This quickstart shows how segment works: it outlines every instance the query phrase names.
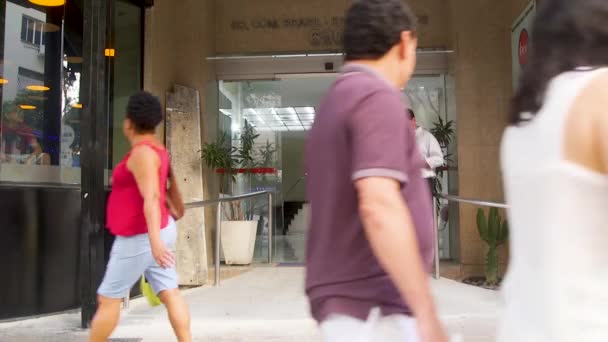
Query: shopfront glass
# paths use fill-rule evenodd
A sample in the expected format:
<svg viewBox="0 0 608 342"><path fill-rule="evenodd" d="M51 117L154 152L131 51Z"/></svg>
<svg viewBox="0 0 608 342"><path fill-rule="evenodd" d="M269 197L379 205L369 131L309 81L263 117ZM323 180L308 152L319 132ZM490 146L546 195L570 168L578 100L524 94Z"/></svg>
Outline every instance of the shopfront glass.
<svg viewBox="0 0 608 342"><path fill-rule="evenodd" d="M413 78L403 92L407 101L415 113L418 126L432 133L437 139L442 149L444 157L444 165L436 170L437 177L434 181L434 189L435 193L457 194L456 141L455 111L453 105L449 105L453 93L449 91L450 75L421 75ZM457 237L455 233L457 222L454 218L450 219L448 202L443 201L435 201L439 215L438 223L439 235L439 254L441 259L451 259L455 257L450 244L452 237Z"/></svg>
<svg viewBox="0 0 608 342"><path fill-rule="evenodd" d="M82 1L70 1L62 6L48 7L35 5L28 1L9 0L0 2L4 23L2 27L3 44L0 52L2 59L0 81L2 106L0 136L0 182L80 184L79 162L80 140L80 113L83 106L80 100L80 81L82 70L82 52L83 34Z"/></svg>
<svg viewBox="0 0 608 342"><path fill-rule="evenodd" d="M110 60L111 73L110 90L110 112L111 124L109 141L111 154L109 168L111 169L120 162L130 148L129 143L123 135L122 128L122 123L125 117L128 98L134 93L142 89L142 41L143 19L141 7L134 4L127 0L116 0L113 15L114 22L111 38L114 55Z"/></svg>
<svg viewBox="0 0 608 342"><path fill-rule="evenodd" d="M99 278L103 268L104 225L104 181L90 186L91 175L93 158L99 156L105 161L105 185L109 186L109 174L116 161L124 155L127 145L120 130L128 96L141 88L143 10L137 1L121 0L104 1L66 0L0 0L0 234L0 266L11 276L0 284L0 319L43 314L76 308L82 303L83 273L88 272ZM108 144L98 144L91 131L108 133ZM85 18L85 14L105 9L103 15ZM85 265L82 260L94 253L96 259ZM98 88L86 95L85 90L93 82ZM101 35L85 34L100 27ZM85 147L86 166L81 157L81 147ZM101 195L90 201L93 191ZM87 102L96 104L96 108L87 108ZM88 244L83 243L83 236L89 236Z"/></svg>
<svg viewBox="0 0 608 342"><path fill-rule="evenodd" d="M0 5L4 11L4 36L0 79L1 113L0 136L0 182L69 184L77 185L81 182L80 165L80 117L83 109L80 88L83 60L82 54L83 36L82 0L68 1L63 6L49 7L35 5L28 1L0 1ZM108 97L110 105L108 169L116 165L128 150L128 144L121 132L128 97L142 87L142 34L143 20L141 7L126 0L116 0L113 9L113 24L107 56L110 68L110 90ZM106 174L109 179L109 169Z"/></svg>
<svg viewBox="0 0 608 342"><path fill-rule="evenodd" d="M272 190L277 192L275 207L274 261L281 263L304 263L309 210L305 192L305 176L303 159L306 136L314 121L316 109L324 94L335 79L335 74L321 75L292 75L269 80L220 81L220 115L220 131L235 148L241 145L240 137L245 127L251 126L255 133L254 172L238 174L235 179L225 179L224 189L230 189L229 194L240 194L262 190ZM442 147L446 160L446 165L438 170L436 192L453 192L455 183L450 186L450 174L454 169L455 135L444 129L447 121L454 128L454 111L449 109L448 102L450 98L447 75L420 75L414 77L403 92L404 101L410 104L416 113L420 126L436 134L449 134L449 139ZM267 253L267 227L265 198L250 204L256 218L260 220L255 250L255 262L265 262ZM450 246L451 228L447 219L440 222L440 254L443 259L451 258ZM441 211L445 203L436 203ZM266 168L266 173L261 173L259 168Z"/></svg>

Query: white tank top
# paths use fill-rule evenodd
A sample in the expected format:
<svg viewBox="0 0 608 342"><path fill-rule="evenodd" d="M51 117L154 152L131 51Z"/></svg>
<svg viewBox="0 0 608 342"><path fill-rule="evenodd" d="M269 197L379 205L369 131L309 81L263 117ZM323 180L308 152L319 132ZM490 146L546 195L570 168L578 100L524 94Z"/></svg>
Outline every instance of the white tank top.
<svg viewBox="0 0 608 342"><path fill-rule="evenodd" d="M608 341L608 176L590 170L566 160L563 155L564 135L569 112L575 100L590 80L608 69L579 69L558 76L549 85L544 104L533 120L520 126L507 128L503 138L501 155L506 199L511 208L509 212L511 257L507 276L502 289L506 307L499 331L499 342L528 341L541 342Z"/></svg>

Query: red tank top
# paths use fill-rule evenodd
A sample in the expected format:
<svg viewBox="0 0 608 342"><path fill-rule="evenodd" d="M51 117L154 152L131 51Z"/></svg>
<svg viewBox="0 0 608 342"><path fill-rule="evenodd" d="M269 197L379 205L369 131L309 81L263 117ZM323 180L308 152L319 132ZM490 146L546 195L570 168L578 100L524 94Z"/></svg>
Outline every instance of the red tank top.
<svg viewBox="0 0 608 342"><path fill-rule="evenodd" d="M127 167L127 162L133 149L130 150L124 158L114 169L112 176L112 190L108 200L107 211L107 226L114 235L123 236L130 236L147 233L148 229L144 213L144 201L133 175ZM169 210L166 203L166 198L167 182L169 171L170 159L166 149L149 142L142 142L135 146L141 145L145 145L153 149L158 155L160 159L159 177L161 218L161 229L165 228L168 224L169 220Z"/></svg>

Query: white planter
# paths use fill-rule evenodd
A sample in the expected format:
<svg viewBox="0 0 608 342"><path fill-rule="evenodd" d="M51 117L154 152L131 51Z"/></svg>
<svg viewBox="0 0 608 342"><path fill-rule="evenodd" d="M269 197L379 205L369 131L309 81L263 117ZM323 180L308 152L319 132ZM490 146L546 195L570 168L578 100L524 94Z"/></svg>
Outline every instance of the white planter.
<svg viewBox="0 0 608 342"><path fill-rule="evenodd" d="M256 236L258 221L224 221L221 225L221 240L225 263L229 265L247 265L251 264L253 259Z"/></svg>

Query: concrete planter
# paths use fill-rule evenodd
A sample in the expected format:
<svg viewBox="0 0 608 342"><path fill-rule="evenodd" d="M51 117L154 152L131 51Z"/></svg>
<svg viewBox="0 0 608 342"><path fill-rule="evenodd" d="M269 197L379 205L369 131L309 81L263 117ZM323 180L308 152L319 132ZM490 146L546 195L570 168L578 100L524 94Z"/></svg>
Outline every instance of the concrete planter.
<svg viewBox="0 0 608 342"><path fill-rule="evenodd" d="M228 265L250 265L253 259L258 221L223 221L221 228L221 238L222 246L225 262Z"/></svg>

